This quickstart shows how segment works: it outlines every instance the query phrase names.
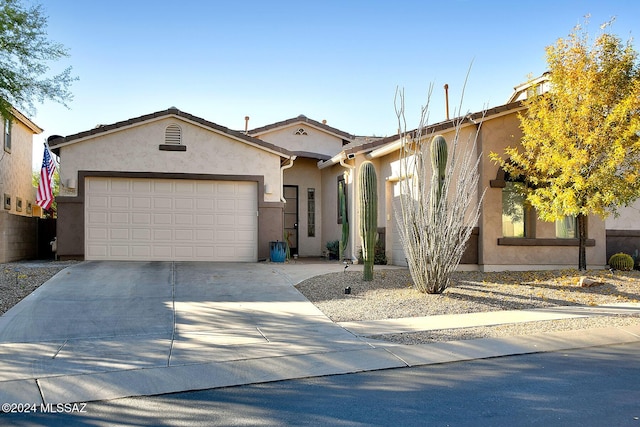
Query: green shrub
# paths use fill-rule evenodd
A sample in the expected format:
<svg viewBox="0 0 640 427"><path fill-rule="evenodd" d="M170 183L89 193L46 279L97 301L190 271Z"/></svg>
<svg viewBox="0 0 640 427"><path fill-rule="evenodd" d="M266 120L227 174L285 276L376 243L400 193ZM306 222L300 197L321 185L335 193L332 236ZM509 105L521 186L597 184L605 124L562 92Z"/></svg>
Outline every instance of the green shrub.
<svg viewBox="0 0 640 427"><path fill-rule="evenodd" d="M328 253L328 255L330 260L335 260L339 259L339 254L340 244L339 240L333 240L335 241L331 241L327 242L326 246Z"/></svg>
<svg viewBox="0 0 640 427"><path fill-rule="evenodd" d="M375 245L374 260L374 265L386 265L388 261L387 260L385 250L381 242L378 240ZM364 263L362 250L361 246L358 250L358 254L357 258L359 263Z"/></svg>
<svg viewBox="0 0 640 427"><path fill-rule="evenodd" d="M634 262L633 258L629 255L624 253L618 253L611 256L609 260L609 266L614 269L624 271L629 271L633 270L634 266Z"/></svg>

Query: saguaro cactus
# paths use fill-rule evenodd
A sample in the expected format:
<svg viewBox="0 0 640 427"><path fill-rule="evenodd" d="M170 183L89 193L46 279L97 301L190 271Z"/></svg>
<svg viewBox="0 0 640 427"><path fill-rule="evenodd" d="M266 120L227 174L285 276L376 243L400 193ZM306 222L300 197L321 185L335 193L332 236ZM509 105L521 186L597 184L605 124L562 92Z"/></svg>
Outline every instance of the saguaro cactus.
<svg viewBox="0 0 640 427"><path fill-rule="evenodd" d="M432 174L431 201L432 215L437 215L439 209L441 208L443 188L446 176L447 152L447 144L444 137L440 135L436 135L431 142L431 154Z"/></svg>
<svg viewBox="0 0 640 427"><path fill-rule="evenodd" d="M375 253L375 246L377 230L377 178L374 165L370 161L366 161L361 164L359 172L360 231L362 242L362 248L364 264L364 271L363 280L368 281L373 280L373 269Z"/></svg>

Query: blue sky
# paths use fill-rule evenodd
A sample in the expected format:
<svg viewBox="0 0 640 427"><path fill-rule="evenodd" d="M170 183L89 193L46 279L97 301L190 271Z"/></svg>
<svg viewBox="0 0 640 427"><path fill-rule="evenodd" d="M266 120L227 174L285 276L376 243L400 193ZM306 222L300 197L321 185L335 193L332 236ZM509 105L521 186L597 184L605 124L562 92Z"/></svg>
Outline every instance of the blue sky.
<svg viewBox="0 0 640 427"><path fill-rule="evenodd" d="M48 37L66 46L71 56L51 65L54 72L71 65L79 80L73 84L69 109L51 102L37 105L37 113L31 118L46 131L34 139L34 161L36 170L42 159L42 143L50 134L68 135L160 110L173 106L231 129L244 129L244 116L250 116L250 129L303 114L352 134L383 136L395 133L397 126L393 103L396 87L405 88L408 126L415 127L430 84L435 85L431 101L430 123L445 120L444 83L448 83L452 114L458 107L467 70L471 67L462 107L463 113L504 104L516 85L546 70L544 48L567 34L590 13L590 32L595 35L600 24L616 16L611 30L624 40L640 36L640 3L636 0L586 1L474 1L470 0L318 1L212 1L117 0L103 1L49 0L41 2L48 19Z"/></svg>

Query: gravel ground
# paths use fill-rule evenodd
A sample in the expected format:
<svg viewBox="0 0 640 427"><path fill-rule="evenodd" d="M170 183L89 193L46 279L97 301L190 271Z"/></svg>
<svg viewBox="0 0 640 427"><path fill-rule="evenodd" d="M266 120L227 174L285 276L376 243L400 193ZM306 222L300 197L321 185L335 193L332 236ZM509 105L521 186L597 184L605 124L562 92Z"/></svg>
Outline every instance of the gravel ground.
<svg viewBox="0 0 640 427"><path fill-rule="evenodd" d="M458 272L454 274L453 286L440 295L423 294L414 289L408 269L380 269L375 271L374 280L370 282L362 282L362 272L335 273L312 278L297 285L298 289L324 313L335 322L370 320L434 315L566 306L587 306L640 301L640 271L629 272L589 271L586 275L602 284L585 288L577 286L579 278L578 272L573 270L534 272L502 272L498 273ZM435 331L379 336L372 337L405 344L416 344L440 341L533 334L544 332L627 325L640 323L640 314L636 316L596 316L587 318L532 322L486 327L450 329ZM345 287L351 287L351 294L344 294Z"/></svg>
<svg viewBox="0 0 640 427"><path fill-rule="evenodd" d="M74 263L74 261L21 261L23 262L3 263L0 264L0 316L20 301L31 293L50 278L63 269Z"/></svg>

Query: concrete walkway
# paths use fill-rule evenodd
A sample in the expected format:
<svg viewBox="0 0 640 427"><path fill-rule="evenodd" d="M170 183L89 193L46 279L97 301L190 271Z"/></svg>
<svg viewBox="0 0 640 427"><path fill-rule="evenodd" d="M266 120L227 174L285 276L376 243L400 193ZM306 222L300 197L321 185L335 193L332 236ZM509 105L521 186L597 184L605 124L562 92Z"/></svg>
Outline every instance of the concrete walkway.
<svg viewBox="0 0 640 427"><path fill-rule="evenodd" d="M84 262L63 270L0 318L0 403L47 403L82 402L140 395L150 395L307 377L349 373L491 357L640 341L640 327L595 329L499 339L485 339L407 346L365 339L360 336L385 333L493 324L589 315L589 311L537 310L368 322L333 323L292 286L314 275L343 271L340 263L309 263L301 262L286 264L243 264L172 262ZM624 308L613 307L608 310L640 310L636 305Z"/></svg>

